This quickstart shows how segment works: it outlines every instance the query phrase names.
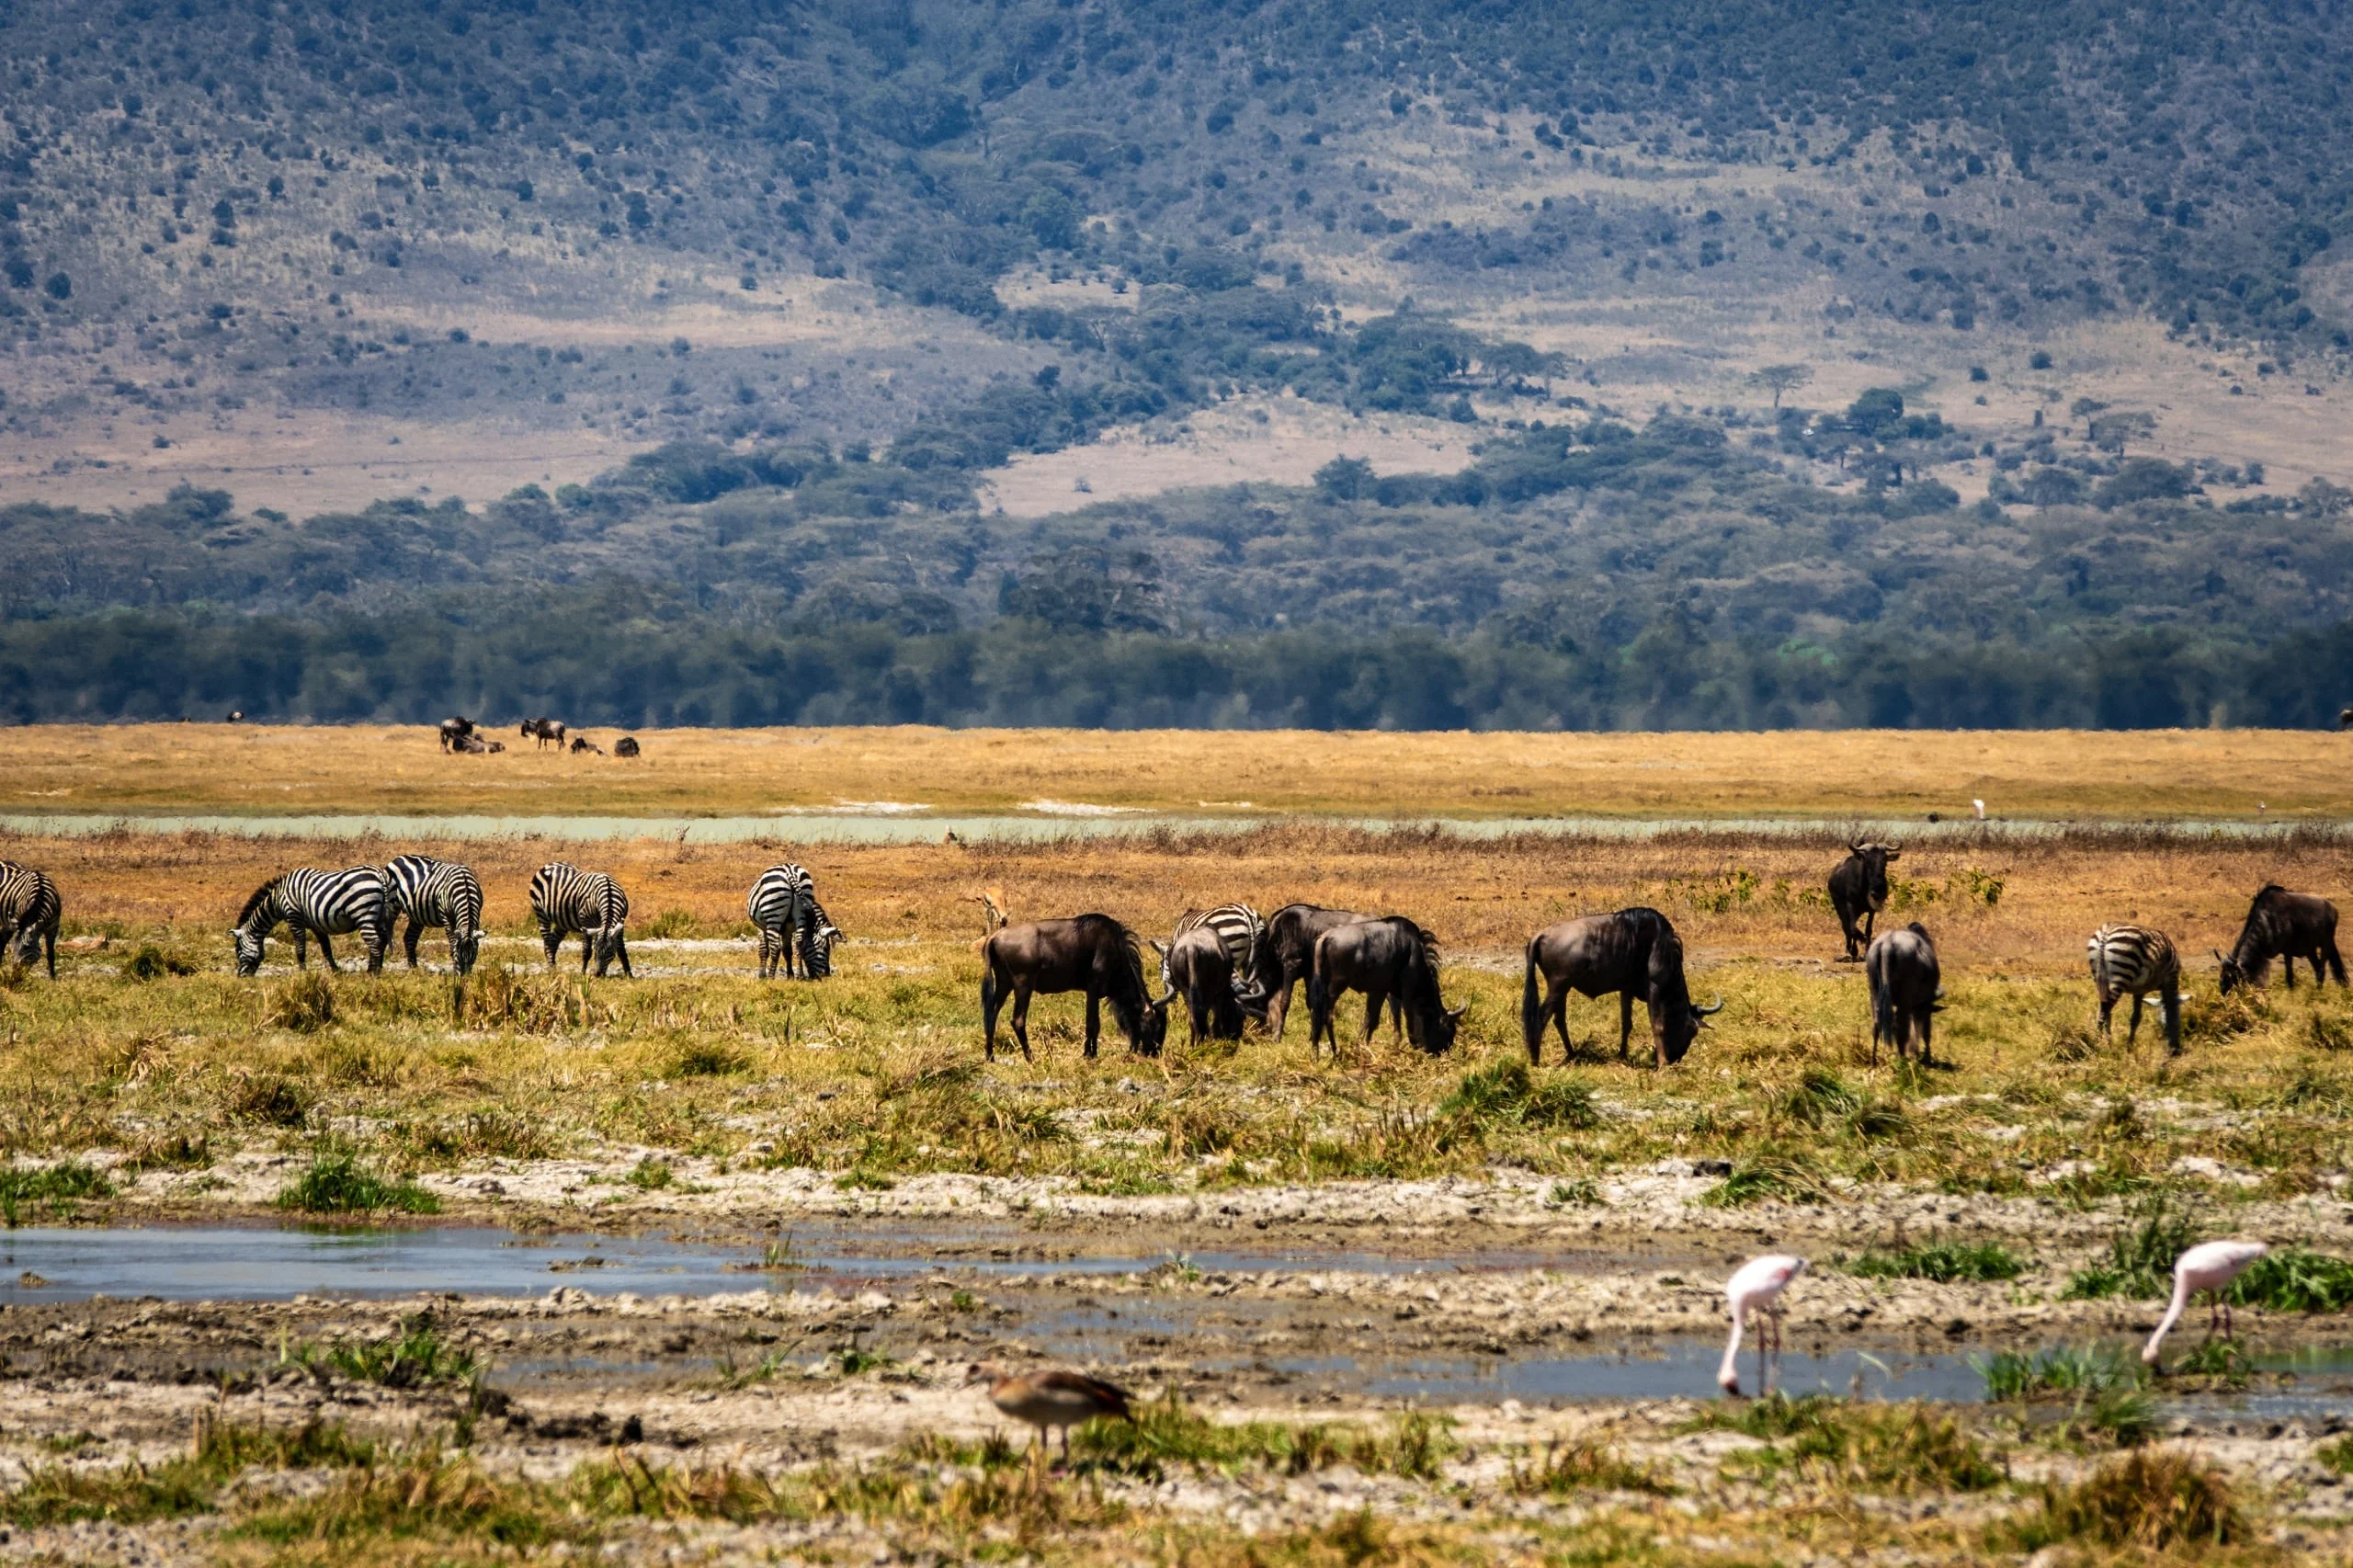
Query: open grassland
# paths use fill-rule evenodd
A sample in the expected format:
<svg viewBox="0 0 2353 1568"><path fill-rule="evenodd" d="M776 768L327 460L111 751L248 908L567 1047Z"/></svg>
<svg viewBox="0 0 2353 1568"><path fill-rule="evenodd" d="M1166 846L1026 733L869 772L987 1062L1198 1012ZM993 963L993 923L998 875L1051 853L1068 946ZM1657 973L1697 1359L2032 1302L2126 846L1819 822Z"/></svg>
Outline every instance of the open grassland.
<svg viewBox="0 0 2353 1568"><path fill-rule="evenodd" d="M1591 816L1726 819L1970 816L1978 798L1995 818L2069 820L2342 818L2353 814L2347 741L2325 733L2270 731L1674 733L970 731L905 728L646 732L638 761L545 753L510 733L500 756L445 756L429 727L55 726L10 730L0 812L734 815L885 802L944 812L1005 812L1045 803L1199 814L1300 813L1387 819Z"/></svg>
<svg viewBox="0 0 2353 1568"><path fill-rule="evenodd" d="M278 868L382 860L406 846L124 834L0 846L59 878L69 915L60 983L20 972L0 993L0 1143L25 1155L109 1150L198 1168L237 1149L343 1138L399 1170L454 1172L487 1159L659 1154L829 1171L880 1183L923 1172L1063 1178L1107 1193L1518 1169L1578 1184L1671 1158L1733 1161L1743 1196L1824 1201L1851 1184L2095 1199L2184 1181L2215 1202L2329 1192L2353 1164L2353 1013L2337 990L2217 998L2206 949L2229 943L2251 890L2267 879L2331 893L2353 879L2353 849L2331 839L2267 846L2108 835L1914 850L1898 862L1892 919L1924 919L1942 942L1948 996L1933 1070L1898 1070L1869 1051L1864 989L1819 889L1827 846L1703 836L1639 844L1519 838L1490 843L1298 826L1197 839L1163 835L1089 844L848 847L809 856L834 918L852 937L825 983L757 982L742 892L781 846L716 849L641 839L575 849L514 840L425 846L472 861L490 892L484 968L463 987L443 973L294 977L279 941L262 978L233 978L225 930L246 892ZM1032 1019L1040 1059L980 1063L976 892L994 887L1018 918L1101 909L1160 934L1183 908L1242 897L1268 911L1291 899L1416 915L1443 940L1449 999L1471 1006L1454 1057L1434 1062L1381 1034L1368 1051L1351 1004L1344 1061L1310 1057L1302 1004L1285 1039L1191 1043L1180 1017L1160 1061L1129 1058L1113 1031L1098 1063L1079 1060L1076 999L1040 998ZM1574 1062L1465 1080L1522 1060L1519 949L1529 931L1573 914L1635 903L1668 910L1692 948L1694 992L1729 1003L1684 1064L1662 1074L1615 1051L1612 1006L1573 1004ZM2170 928L2193 962L2186 1053L2167 1061L2151 1026L2134 1049L2093 1036L2083 936L2116 917ZM581 979L574 943L557 973L545 972L523 893L531 868L561 854L615 871L631 892L636 981Z"/></svg>

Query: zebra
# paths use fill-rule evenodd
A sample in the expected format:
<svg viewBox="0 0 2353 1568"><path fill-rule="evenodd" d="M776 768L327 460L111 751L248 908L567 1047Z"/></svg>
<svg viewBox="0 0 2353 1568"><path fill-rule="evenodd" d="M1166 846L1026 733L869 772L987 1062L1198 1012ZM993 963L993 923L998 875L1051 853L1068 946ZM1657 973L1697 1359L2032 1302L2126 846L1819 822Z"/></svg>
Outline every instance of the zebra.
<svg viewBox="0 0 2353 1568"><path fill-rule="evenodd" d="M231 935L234 944L236 973L244 977L256 973L262 962L265 938L282 921L292 933L298 970L306 967L308 939L315 935L330 971L337 970L329 937L356 932L366 941L369 972L380 973L392 926L383 872L371 865L335 870L301 868L268 881L249 897Z"/></svg>
<svg viewBox="0 0 2353 1568"><path fill-rule="evenodd" d="M759 932L759 971L761 979L773 978L779 969L790 977L797 948L802 977L818 980L831 975L830 949L841 937L814 894L813 878L805 869L790 862L770 867L756 881L747 899L747 913Z"/></svg>
<svg viewBox="0 0 2353 1568"><path fill-rule="evenodd" d="M597 976L603 978L617 957L626 976L634 978L624 938L629 899L616 880L603 872L585 872L560 861L540 867L530 882L530 903L545 945L550 969L553 969L563 937L576 933L583 938L582 971L586 973L593 954Z"/></svg>
<svg viewBox="0 0 2353 1568"><path fill-rule="evenodd" d="M1177 919L1169 947L1196 927L1207 927L1214 934L1232 964L1233 994L1245 1009L1264 1018L1267 999L1254 991L1252 976L1257 949L1265 935L1265 920L1248 904L1235 902L1205 911L1188 910ZM1161 975L1164 996L1171 993L1174 985L1166 950L1161 953Z"/></svg>
<svg viewBox="0 0 2353 1568"><path fill-rule="evenodd" d="M2146 992L2158 993L2169 1055L2181 1051L2180 965L2174 943L2160 931L2131 925L2111 925L2101 927L2087 942L2090 969L2099 1000L2099 1028L2104 1037L2109 1035L2112 1011L2118 1000L2129 994L2132 1002L2127 1045L2135 1042Z"/></svg>
<svg viewBox="0 0 2353 1568"><path fill-rule="evenodd" d="M423 928L432 925L447 931L451 961L459 976L469 974L478 960L483 897L479 881L469 867L422 856L406 855L394 858L384 869L388 911L388 937L404 915L408 921L404 941L408 968L417 968L417 949Z"/></svg>
<svg viewBox="0 0 2353 1568"><path fill-rule="evenodd" d="M48 977L56 978L55 950L63 904L54 881L38 869L0 859L0 960L5 960L12 947L17 962L29 968L45 946Z"/></svg>

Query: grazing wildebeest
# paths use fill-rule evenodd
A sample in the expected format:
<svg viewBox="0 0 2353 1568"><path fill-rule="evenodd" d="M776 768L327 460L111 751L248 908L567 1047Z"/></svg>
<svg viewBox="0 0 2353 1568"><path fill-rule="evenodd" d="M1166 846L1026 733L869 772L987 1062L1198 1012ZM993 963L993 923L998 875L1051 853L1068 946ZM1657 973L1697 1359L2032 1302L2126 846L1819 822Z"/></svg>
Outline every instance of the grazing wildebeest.
<svg viewBox="0 0 2353 1568"><path fill-rule="evenodd" d="M983 964L981 993L986 1059L993 1062L997 1015L1009 991L1012 999L1011 1028L1027 1061L1032 1057L1025 1024L1032 994L1082 991L1086 997L1086 1056L1097 1056L1102 1004L1108 1002L1133 1052L1158 1055L1166 1031L1167 1003L1150 1000L1136 939L1127 927L1108 915L1088 915L1007 926L986 937L980 948Z"/></svg>
<svg viewBox="0 0 2353 1568"><path fill-rule="evenodd" d="M578 755L585 753L600 756L606 755L603 748L596 744L585 736L574 736L569 748L572 754Z"/></svg>
<svg viewBox="0 0 2353 1568"><path fill-rule="evenodd" d="M1542 1035L1548 1021L1558 1031L1565 1058L1571 1048L1565 1027L1565 1005L1571 990L1595 999L1614 993L1620 999L1621 1059L1627 1054L1634 1000L1639 992L1646 1003L1658 1067L1680 1062L1708 1017L1722 1009L1722 998L1709 1008L1693 1007L1683 969L1683 946L1665 915L1653 909L1637 907L1565 921L1538 933L1527 945L1522 1013L1524 1039L1532 1065L1540 1062ZM1540 998L1538 987L1540 974L1546 984Z"/></svg>
<svg viewBox="0 0 2353 1568"><path fill-rule="evenodd" d="M1893 1042L1900 1061L1910 1054L1916 1041L1918 1062L1925 1066L1931 1063L1932 1020L1940 993L1940 967L1933 940L1921 924L1915 922L1903 928L1876 936L1870 945L1864 961L1872 1013L1873 1062L1881 1039Z"/></svg>
<svg viewBox="0 0 2353 1568"><path fill-rule="evenodd" d="M2282 960L2287 988L2293 990L2295 960L2302 957L2311 964L2315 983L2324 987L2332 973L2341 987L2347 983L2347 971L2335 938L2337 913L2332 902L2313 895L2292 893L2276 884L2266 884L2255 896L2238 941L2227 959L2221 954L2220 993L2226 994L2238 984L2263 985L2272 959Z"/></svg>
<svg viewBox="0 0 2353 1568"><path fill-rule="evenodd" d="M524 720L519 723L518 733L524 738L536 738L541 750L550 742L556 744L561 751L566 738L566 727L563 722L543 717Z"/></svg>
<svg viewBox="0 0 2353 1568"><path fill-rule="evenodd" d="M1281 1039L1294 986L1309 977L1315 941L1326 931L1370 918L1358 913L1295 903L1280 909L1266 921L1263 936L1257 943L1246 988L1265 1004L1267 1027L1276 1039Z"/></svg>
<svg viewBox="0 0 2353 1568"><path fill-rule="evenodd" d="M2103 1037L2109 1036L2115 1002L2129 994L2132 1000L2127 1044L2136 1043L2146 993L2158 993L2169 1054L2178 1054L2181 1048L2180 967L2177 949L2168 937L2149 927L2120 924L2102 926L2087 942L2087 954L2099 1006L2098 1027Z"/></svg>
<svg viewBox="0 0 2353 1568"><path fill-rule="evenodd" d="M1415 1046L1434 1056L1450 1051L1465 1008L1445 1009L1439 989L1437 942L1430 934L1404 916L1387 916L1333 926L1316 938L1308 976L1308 999L1311 1011L1311 1056L1323 1037L1332 1037L1336 1057L1339 1049L1332 1014L1341 994L1358 990L1368 996L1364 1043L1369 1048L1385 1006L1389 1007L1393 1028L1400 1026Z"/></svg>
<svg viewBox="0 0 2353 1568"><path fill-rule="evenodd" d="M1198 924L1180 932L1172 944L1153 943L1161 955L1165 993L1161 999L1163 1006L1182 994L1188 1011L1192 1040L1241 1038L1245 1017L1243 1005L1233 988L1233 960L1214 928Z"/></svg>
<svg viewBox="0 0 2353 1568"><path fill-rule="evenodd" d="M623 736L617 740L612 750L616 757L634 758L641 756L640 743L632 736Z"/></svg>
<svg viewBox="0 0 2353 1568"><path fill-rule="evenodd" d="M476 734L476 726L472 721L462 716L454 716L441 722L438 727L440 747L446 752L460 749L460 742Z"/></svg>
<svg viewBox="0 0 2353 1568"><path fill-rule="evenodd" d="M1828 892L1841 925L1847 961L1857 960L1871 938L1876 914L1883 909L1888 898L1887 865L1900 857L1901 845L1849 842L1849 857L1834 869L1828 881Z"/></svg>
<svg viewBox="0 0 2353 1568"><path fill-rule="evenodd" d="M236 723L243 722L244 715L241 710L232 710L226 717L226 722Z"/></svg>

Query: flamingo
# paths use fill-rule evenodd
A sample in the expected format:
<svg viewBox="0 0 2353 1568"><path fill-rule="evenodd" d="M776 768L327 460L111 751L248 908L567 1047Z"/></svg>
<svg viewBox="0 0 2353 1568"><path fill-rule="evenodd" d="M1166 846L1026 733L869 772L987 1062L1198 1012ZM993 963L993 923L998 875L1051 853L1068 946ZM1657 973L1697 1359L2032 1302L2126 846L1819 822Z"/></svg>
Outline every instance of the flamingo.
<svg viewBox="0 0 2353 1568"><path fill-rule="evenodd" d="M1736 1271L1724 1288L1732 1317L1731 1334L1717 1381L1730 1396L1740 1397L1736 1362L1745 1322L1760 1314L1764 1320L1757 1332L1761 1393L1768 1376L1766 1358L1768 1346L1776 1352L1780 1348L1779 1297L1785 1287L1808 1267L1804 1258L1783 1255L1767 1255L1754 1258Z"/></svg>
<svg viewBox="0 0 2353 1568"><path fill-rule="evenodd" d="M2145 1365L2157 1366L2164 1339L2183 1315L2192 1294L2202 1290L2210 1294L2210 1338L2215 1330L2217 1317L2225 1338L2232 1334L2230 1308L2221 1293L2235 1278L2268 1253L2268 1246L2259 1241L2228 1240L2200 1244L2183 1252L2175 1263L2175 1285L2168 1309L2141 1355Z"/></svg>

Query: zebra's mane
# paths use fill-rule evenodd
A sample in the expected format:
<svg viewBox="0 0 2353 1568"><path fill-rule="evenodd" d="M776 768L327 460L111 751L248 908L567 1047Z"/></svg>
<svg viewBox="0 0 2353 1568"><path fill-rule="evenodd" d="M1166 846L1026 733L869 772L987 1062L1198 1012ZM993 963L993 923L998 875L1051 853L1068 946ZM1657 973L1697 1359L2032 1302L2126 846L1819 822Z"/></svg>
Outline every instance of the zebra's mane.
<svg viewBox="0 0 2353 1568"><path fill-rule="evenodd" d="M284 880L282 874L266 881L249 897L241 912L236 924L239 928L246 927L260 907L277 892Z"/></svg>

